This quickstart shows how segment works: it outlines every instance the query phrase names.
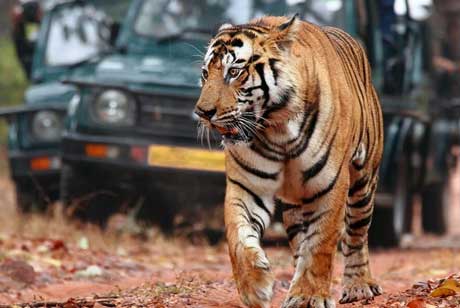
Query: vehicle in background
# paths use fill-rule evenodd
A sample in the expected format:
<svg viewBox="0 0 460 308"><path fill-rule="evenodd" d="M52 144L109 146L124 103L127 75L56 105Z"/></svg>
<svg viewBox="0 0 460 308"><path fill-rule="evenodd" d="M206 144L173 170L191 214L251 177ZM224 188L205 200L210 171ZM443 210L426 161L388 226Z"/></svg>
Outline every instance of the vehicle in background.
<svg viewBox="0 0 460 308"><path fill-rule="evenodd" d="M418 20L412 17L408 8L397 16L393 9L384 17L378 2L360 0L352 1L336 0L290 1L286 0L266 1L199 1L133 0L120 30L113 53L100 56L93 64L93 69L69 75L64 84L78 88L69 105L62 142L62 156L63 162L60 188L62 200L77 216L103 223L109 214L123 207L137 207L139 217L157 219L164 230L171 230L176 212L185 208L191 213L201 213L205 218L208 212L201 209L220 204L223 200L225 183L223 154L216 145L219 141L210 139L211 148L198 144L196 134L197 119L193 116L193 108L199 93L198 81L200 76L202 55L207 42L219 25L225 22L244 23L253 17L267 14L286 15L301 12L301 17L319 24L339 26L363 42L373 69L373 80L382 102L385 127L385 145L373 224L370 234L370 243L376 245L397 245L404 234L411 232L413 201L416 194L422 197L424 226L430 231L441 232L448 205L444 197L449 169L449 148L453 141L452 126L443 112L434 112L433 95L429 76L428 27L425 18ZM385 17L388 28L398 30L390 33L382 21Z"/></svg>
<svg viewBox="0 0 460 308"><path fill-rule="evenodd" d="M82 210L77 212L79 216L103 223L109 214L123 206L140 206L139 217L157 219L164 230L171 230L175 214L179 211L187 211L186 220L193 221L193 213L208 219L209 211L199 210L223 204L225 183L224 168L224 156L218 145L220 141L210 138L210 148L197 140L197 118L192 111L200 91L198 82L200 78L203 53L207 43L223 22L244 23L255 17L269 14L280 15L301 12L303 18L317 19L321 22L345 26L344 9L328 6L322 1L208 1L202 0L196 1L134 0L123 25L116 46L117 53L101 59L94 74L70 79L66 82L79 87L79 100L71 106L63 139L63 165L61 183L61 194L65 205Z"/></svg>
<svg viewBox="0 0 460 308"><path fill-rule="evenodd" d="M75 1L19 1L12 9L13 35L17 55L31 84L24 94L24 104L17 107L0 109L0 115L9 118L8 147L8 156L10 167L10 173L15 185L18 206L20 210L28 211L35 208L42 209L59 197L60 159L60 140L68 105L76 93L75 86L61 84L60 80L74 74L86 73L93 70L92 62L112 49L111 42L116 35L117 23L116 15L121 17L128 1L119 1L114 5L101 0Z"/></svg>
<svg viewBox="0 0 460 308"><path fill-rule="evenodd" d="M414 202L418 196L421 203L422 225L425 232L444 234L447 230L447 218L449 214L449 181L454 159L451 151L454 144L458 143L458 122L454 119L458 114L453 105L444 103L436 89L432 71L432 44L433 34L440 25L434 25L430 20L433 8L429 2L403 1L397 0L394 9L383 18L390 21L386 32L382 24L374 26L381 30L383 45L383 85L379 92L383 109L385 132L384 156L380 170L380 178L373 224L369 237L372 244L386 246L399 244L405 235L412 233ZM382 7L373 14L382 14ZM379 1L383 3L392 1Z"/></svg>

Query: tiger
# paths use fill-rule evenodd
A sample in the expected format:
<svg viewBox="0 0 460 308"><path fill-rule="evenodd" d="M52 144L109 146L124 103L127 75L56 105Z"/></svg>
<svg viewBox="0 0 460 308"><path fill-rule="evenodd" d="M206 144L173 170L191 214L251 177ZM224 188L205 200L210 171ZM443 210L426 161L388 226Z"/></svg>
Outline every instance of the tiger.
<svg viewBox="0 0 460 308"><path fill-rule="evenodd" d="M368 231L372 218L379 166L382 154L383 134L381 107L371 79L371 69L364 50L360 43L342 30L332 27L322 27L302 20L296 15L291 17L264 16L241 25L223 24L210 42L204 55L201 79L201 92L194 110L204 128L217 131L221 136L225 155L226 187L224 206L225 233L235 282L242 302L249 307L269 307L272 298L275 278L266 254L260 243L276 208L281 210L283 222L293 256L295 270L282 308L300 307L329 308L336 306L331 294L332 269L337 247L340 246L344 257L343 290L340 303L348 303L372 298L382 294L382 289L371 275L368 248Z"/></svg>

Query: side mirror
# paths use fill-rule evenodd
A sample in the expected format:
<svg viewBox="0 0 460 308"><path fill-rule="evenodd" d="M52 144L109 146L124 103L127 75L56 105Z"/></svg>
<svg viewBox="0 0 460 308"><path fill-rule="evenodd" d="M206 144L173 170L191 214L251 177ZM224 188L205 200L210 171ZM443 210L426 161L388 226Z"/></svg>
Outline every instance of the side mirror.
<svg viewBox="0 0 460 308"><path fill-rule="evenodd" d="M30 78L36 37L41 17L41 10L39 0L29 0L27 1L21 1L14 5L11 13L12 27L12 37L15 47L17 56L27 77Z"/></svg>

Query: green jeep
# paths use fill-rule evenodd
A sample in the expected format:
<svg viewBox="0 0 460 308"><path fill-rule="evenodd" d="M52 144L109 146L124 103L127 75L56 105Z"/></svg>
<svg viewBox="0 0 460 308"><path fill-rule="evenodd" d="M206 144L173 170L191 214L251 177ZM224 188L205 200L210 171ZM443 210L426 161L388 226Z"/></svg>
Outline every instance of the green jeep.
<svg viewBox="0 0 460 308"><path fill-rule="evenodd" d="M12 179L15 183L18 207L26 212L34 208L43 209L51 202L59 198L59 183L61 163L60 154L60 140L68 105L75 96L76 90L75 86L63 84L59 81L73 75L86 74L94 70L94 63L98 57L110 50L112 37L116 36L117 16L122 16L129 2L120 0L118 5L109 4L105 1L20 1L13 9L13 39L18 57L31 84L24 94L24 105L0 110L0 114L7 117L10 121L8 137L8 155Z"/></svg>
<svg viewBox="0 0 460 308"><path fill-rule="evenodd" d="M434 200L426 198L430 176L436 172L447 174L448 168L446 164L430 165L432 152L444 161L447 157L446 148L437 146L435 140L450 139L449 132L435 128L442 122L420 106L429 102L426 62L430 60L426 51L426 21L412 19L409 8L397 16L392 1L298 0L259 0L249 1L227 0L133 0L115 45L116 52L101 59L92 73L69 78L66 83L78 86L79 92L69 109L62 146L63 166L61 180L61 195L64 202L77 216L103 223L109 214L123 207L137 206L141 218L157 218L163 228L171 228L175 213L180 209L193 209L193 213L210 213L196 210L223 202L225 181L223 152L219 150L219 139L211 136L197 136L197 120L193 114L193 107L198 97L201 63L206 44L219 25L226 23L240 24L261 15L292 15L299 12L301 18L320 24L340 27L361 41L366 48L373 71L374 83L381 98L385 121L385 147L376 202L376 212L370 240L379 245L399 243L403 235L411 231L413 199L416 194L422 195L423 200ZM431 195L439 199L426 209L435 208L444 214L445 203L438 192ZM425 220L432 219L433 210L429 212ZM186 215L186 219L193 221L192 216Z"/></svg>
<svg viewBox="0 0 460 308"><path fill-rule="evenodd" d="M70 106L68 119L63 137L61 192L62 200L81 217L101 222L112 212L118 210L121 205L130 206L143 204L138 215L145 218L159 218L162 228L170 227L175 214L179 208L196 208L212 206L223 202L225 182L223 152L219 150L219 141L211 136L197 138L197 119L192 111L199 94L199 80L201 72L201 63L206 44L223 22L244 23L255 17L270 14L276 15L301 13L302 17L337 26L346 27L344 16L348 2L337 1L229 1L225 0L209 1L197 1L133 0L115 46L118 52L101 59L93 74L69 79L66 83L79 86L79 100Z"/></svg>

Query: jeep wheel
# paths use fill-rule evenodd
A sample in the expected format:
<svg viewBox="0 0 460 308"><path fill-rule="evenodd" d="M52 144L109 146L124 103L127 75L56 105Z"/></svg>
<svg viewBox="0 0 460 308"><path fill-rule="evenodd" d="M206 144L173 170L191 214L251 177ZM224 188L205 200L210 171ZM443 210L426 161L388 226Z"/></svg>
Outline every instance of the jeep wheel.
<svg viewBox="0 0 460 308"><path fill-rule="evenodd" d="M392 204L376 205L374 210L373 221L370 231L369 241L371 246L380 246L385 247L398 246L400 243L404 234L408 234L412 232L413 210L413 194L410 183L409 171L409 167L403 163L399 163L400 167L396 170L400 171L395 176L396 183L395 184L392 199Z"/></svg>
<svg viewBox="0 0 460 308"><path fill-rule="evenodd" d="M449 206L449 181L442 181L444 182L433 183L426 186L422 193L422 225L425 232L441 235L447 233L447 218Z"/></svg>
<svg viewBox="0 0 460 308"><path fill-rule="evenodd" d="M101 187L99 183L95 181L91 174L87 173L88 168L78 168L78 166L67 163L63 163L61 174L61 181L60 185L61 199L68 215L84 221L95 223L103 226L107 223L108 217L118 209L119 199L116 194Z"/></svg>
<svg viewBox="0 0 460 308"><path fill-rule="evenodd" d="M369 245L373 247L391 247L399 245L399 239L392 226L391 222L393 218L393 208L375 206L374 210L373 219L371 226L369 230Z"/></svg>
<svg viewBox="0 0 460 308"><path fill-rule="evenodd" d="M49 202L45 198L41 192L35 187L33 185L32 181L24 180L15 180L16 200L17 207L20 212L24 213L37 212L41 212L45 211Z"/></svg>
<svg viewBox="0 0 460 308"><path fill-rule="evenodd" d="M163 188L164 189L159 189L156 187L151 189L144 201L136 218L143 223L148 225L153 224L157 225L164 234L169 235L173 233L174 229L174 220L178 211L176 207L178 203L176 196L177 192Z"/></svg>

